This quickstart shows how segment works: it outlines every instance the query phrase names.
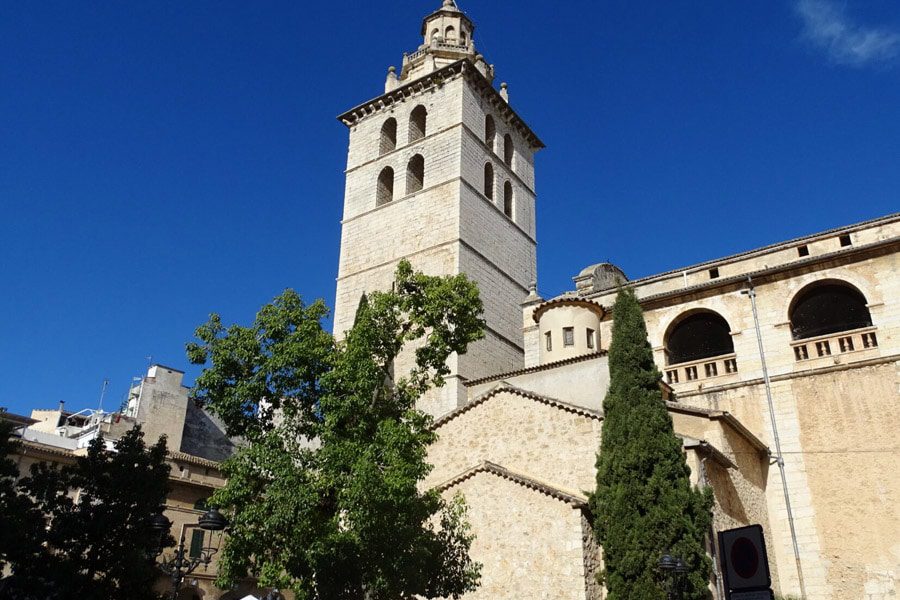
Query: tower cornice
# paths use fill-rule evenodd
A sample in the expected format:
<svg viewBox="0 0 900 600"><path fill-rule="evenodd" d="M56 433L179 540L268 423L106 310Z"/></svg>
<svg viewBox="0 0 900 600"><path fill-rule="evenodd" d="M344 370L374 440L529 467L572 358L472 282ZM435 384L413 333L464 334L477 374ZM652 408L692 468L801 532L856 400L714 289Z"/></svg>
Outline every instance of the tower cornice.
<svg viewBox="0 0 900 600"><path fill-rule="evenodd" d="M352 127L362 119L385 110L414 95L442 85L449 80L462 74L475 88L520 134L534 150L543 149L545 145L518 114L509 105L501 95L469 59L462 59L350 109L336 118L347 126Z"/></svg>

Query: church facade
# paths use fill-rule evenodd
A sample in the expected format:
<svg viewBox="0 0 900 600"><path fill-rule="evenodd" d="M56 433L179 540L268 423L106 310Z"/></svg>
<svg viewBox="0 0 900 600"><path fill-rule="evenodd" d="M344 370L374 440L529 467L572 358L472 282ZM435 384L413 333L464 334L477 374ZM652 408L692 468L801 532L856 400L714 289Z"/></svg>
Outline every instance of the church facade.
<svg viewBox="0 0 900 600"><path fill-rule="evenodd" d="M506 85L495 86L494 69L475 48L473 23L452 0L423 20L421 45L387 73L384 94L340 115L350 134L334 333L347 330L364 291L389 287L395 266L402 257L429 274L465 273L478 283L485 306L486 337L451 362L449 384L424 398L421 407L433 415L439 439L429 453L435 468L426 482L447 494L464 493L476 537L472 553L484 565L481 588L468 598L600 599L606 595L595 579L603 556L592 535L586 492L594 487L594 462L603 423L602 401L609 381L606 353L611 336L611 308L618 285L632 286L641 301L676 433L681 437L695 484L714 488L715 506L708 551L716 557L715 531L759 522L765 530L775 590L812 600L894 598L900 587L900 391L899 214L632 281L612 263L593 264L575 275L573 289L555 298L541 299L536 290L535 154L544 144L510 105ZM716 598L723 597L717 569L710 584Z"/></svg>

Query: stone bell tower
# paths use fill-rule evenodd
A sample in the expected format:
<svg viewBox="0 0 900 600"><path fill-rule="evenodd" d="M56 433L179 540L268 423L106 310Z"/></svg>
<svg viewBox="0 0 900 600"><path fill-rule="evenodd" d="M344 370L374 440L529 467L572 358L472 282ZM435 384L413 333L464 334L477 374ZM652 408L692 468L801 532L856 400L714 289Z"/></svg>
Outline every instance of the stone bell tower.
<svg viewBox="0 0 900 600"><path fill-rule="evenodd" d="M505 83L499 91L493 87L494 70L475 49L473 22L450 0L444 0L443 5L424 19L421 32L424 41L412 54L404 54L401 70L389 68L384 93L342 114L339 119L350 131L334 329L339 337L351 326L362 293L390 287L397 262L406 257L415 269L435 275L464 273L478 283L485 308L486 335L463 356L452 356L447 385L421 401L421 408L437 417L465 402L464 381L524 366L520 306L536 276L534 153L544 145L510 106ZM396 365L398 374L404 372L403 356Z"/></svg>

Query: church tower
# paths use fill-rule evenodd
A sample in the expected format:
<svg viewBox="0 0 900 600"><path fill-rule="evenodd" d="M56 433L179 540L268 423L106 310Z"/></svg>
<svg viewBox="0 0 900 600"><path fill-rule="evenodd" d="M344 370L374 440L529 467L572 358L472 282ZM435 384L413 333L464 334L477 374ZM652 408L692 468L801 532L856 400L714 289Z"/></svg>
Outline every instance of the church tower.
<svg viewBox="0 0 900 600"><path fill-rule="evenodd" d="M510 106L506 84L499 91L493 87L494 69L475 49L474 24L451 0L444 0L443 5L424 19L421 32L424 41L412 54L405 54L399 74L390 67L383 94L352 109L338 117L350 131L334 329L339 338L351 326L362 293L390 287L397 262L406 257L416 269L434 275L464 273L478 283L485 309L486 338L471 346L465 356L450 357L452 373L445 387L422 400L421 408L437 417L465 402L464 381L524 367L520 305L536 276L534 153L544 145ZM402 356L397 371L404 370Z"/></svg>

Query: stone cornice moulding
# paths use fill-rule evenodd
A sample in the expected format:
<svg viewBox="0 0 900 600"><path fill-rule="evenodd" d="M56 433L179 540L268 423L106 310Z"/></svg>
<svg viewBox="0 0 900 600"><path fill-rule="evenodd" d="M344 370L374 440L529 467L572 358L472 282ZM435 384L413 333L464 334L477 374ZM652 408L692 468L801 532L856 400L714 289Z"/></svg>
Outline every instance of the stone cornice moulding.
<svg viewBox="0 0 900 600"><path fill-rule="evenodd" d="M511 481L529 489L536 491L561 501L575 508L584 510L588 509L588 501L586 497L577 493L563 490L522 473L518 473L490 461L484 461L477 465L436 486L435 490L442 492L454 487L480 473L487 473Z"/></svg>
<svg viewBox="0 0 900 600"><path fill-rule="evenodd" d="M601 412L571 404L517 387L513 386L506 382L502 382L493 388L464 405L453 410L433 422L431 429L436 430L474 408L505 392L568 412L600 421L604 418Z"/></svg>
<svg viewBox="0 0 900 600"><path fill-rule="evenodd" d="M524 121L503 98L493 86L477 69L468 58L464 58L350 109L336 118L348 127L353 127L362 119L386 109L415 95L441 85L461 75L471 82L487 101L530 145L535 151L546 147L543 143Z"/></svg>

